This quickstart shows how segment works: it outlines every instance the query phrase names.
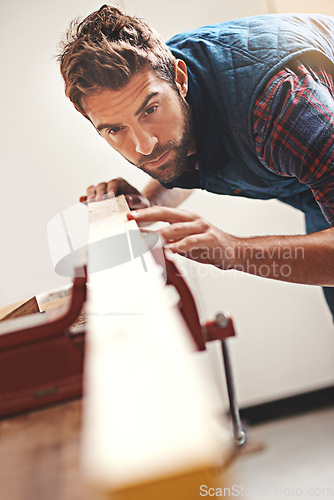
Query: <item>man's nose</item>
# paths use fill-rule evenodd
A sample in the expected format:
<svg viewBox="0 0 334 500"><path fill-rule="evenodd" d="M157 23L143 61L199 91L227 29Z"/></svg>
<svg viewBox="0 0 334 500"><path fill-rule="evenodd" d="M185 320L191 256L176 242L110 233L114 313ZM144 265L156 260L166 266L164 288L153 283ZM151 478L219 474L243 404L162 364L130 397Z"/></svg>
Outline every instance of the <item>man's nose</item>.
<svg viewBox="0 0 334 500"><path fill-rule="evenodd" d="M143 155L147 155L151 154L155 146L158 142L158 138L154 135L147 131L140 129L141 130L136 130L134 133L135 147L136 152L141 154Z"/></svg>

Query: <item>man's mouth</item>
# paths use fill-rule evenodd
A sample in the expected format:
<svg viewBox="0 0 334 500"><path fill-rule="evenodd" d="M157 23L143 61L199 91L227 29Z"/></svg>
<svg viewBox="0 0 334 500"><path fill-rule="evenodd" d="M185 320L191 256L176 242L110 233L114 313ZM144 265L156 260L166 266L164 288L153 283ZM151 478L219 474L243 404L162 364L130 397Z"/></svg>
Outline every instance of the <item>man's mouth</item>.
<svg viewBox="0 0 334 500"><path fill-rule="evenodd" d="M158 167L162 165L168 158L169 154L171 150L166 151L161 157L156 160L151 160L153 161L146 162L146 165L152 167Z"/></svg>

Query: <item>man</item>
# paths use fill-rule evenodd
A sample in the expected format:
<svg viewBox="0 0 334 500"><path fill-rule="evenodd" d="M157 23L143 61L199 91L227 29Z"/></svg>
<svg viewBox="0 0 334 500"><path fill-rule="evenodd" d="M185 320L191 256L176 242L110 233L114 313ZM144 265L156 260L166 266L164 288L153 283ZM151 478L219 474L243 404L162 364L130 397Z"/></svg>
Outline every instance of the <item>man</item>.
<svg viewBox="0 0 334 500"><path fill-rule="evenodd" d="M334 312L334 146L334 18L328 16L284 15L259 16L206 27L175 36L167 44L143 21L126 15L117 7L105 5L79 23L72 25L60 58L66 93L78 111L90 121L101 136L117 151L134 165L148 173L153 178L141 194L121 178L87 188L88 198L125 193L132 207L150 207L132 212L128 216L140 222L164 220L171 224L160 231L172 251L223 269L238 269L258 275L286 281L323 286L330 309ZM218 193L263 199L276 198L304 211L308 235L264 236L241 238L226 233L196 215L175 208L195 187Z"/></svg>

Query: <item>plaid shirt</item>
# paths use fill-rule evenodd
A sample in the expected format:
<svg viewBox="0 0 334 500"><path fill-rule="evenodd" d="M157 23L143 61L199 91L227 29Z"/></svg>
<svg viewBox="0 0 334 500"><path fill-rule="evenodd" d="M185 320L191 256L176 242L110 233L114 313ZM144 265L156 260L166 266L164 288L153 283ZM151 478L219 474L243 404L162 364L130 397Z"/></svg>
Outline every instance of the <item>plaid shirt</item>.
<svg viewBox="0 0 334 500"><path fill-rule="evenodd" d="M256 101L253 111L253 128L258 158L265 167L279 175L298 178L300 182L309 186L323 213L331 225L334 226L334 86L333 69L331 73L326 61L308 65L305 61L295 61L279 72L268 82Z"/></svg>

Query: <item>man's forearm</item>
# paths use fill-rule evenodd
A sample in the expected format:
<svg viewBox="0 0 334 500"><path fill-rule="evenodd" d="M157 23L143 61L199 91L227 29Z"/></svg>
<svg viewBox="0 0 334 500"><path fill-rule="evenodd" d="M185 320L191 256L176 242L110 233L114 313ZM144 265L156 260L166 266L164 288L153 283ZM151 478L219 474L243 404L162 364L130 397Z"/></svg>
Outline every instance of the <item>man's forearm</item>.
<svg viewBox="0 0 334 500"><path fill-rule="evenodd" d="M231 268L264 277L291 282L317 285L334 286L334 228L308 235L280 236L267 236L248 238L235 238L231 250Z"/></svg>
<svg viewBox="0 0 334 500"><path fill-rule="evenodd" d="M127 215L129 219L135 219L138 223L169 222L169 224L158 230L171 251L187 257L198 262L214 265L219 268L227 270L233 269L268 278L297 283L326 286L334 286L334 228L307 235L262 236L247 238L242 238L226 233L201 217L185 210L180 210L163 206L155 206L142 210L133 211Z"/></svg>
<svg viewBox="0 0 334 500"><path fill-rule="evenodd" d="M180 205L183 201L189 197L193 190L187 189L182 189L178 188L168 189L164 188L159 182L155 180L151 180L143 190L142 193L150 202L152 206L157 205L170 207L174 208Z"/></svg>

